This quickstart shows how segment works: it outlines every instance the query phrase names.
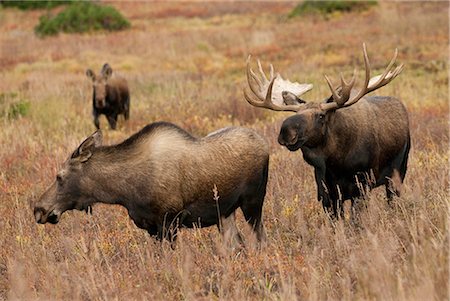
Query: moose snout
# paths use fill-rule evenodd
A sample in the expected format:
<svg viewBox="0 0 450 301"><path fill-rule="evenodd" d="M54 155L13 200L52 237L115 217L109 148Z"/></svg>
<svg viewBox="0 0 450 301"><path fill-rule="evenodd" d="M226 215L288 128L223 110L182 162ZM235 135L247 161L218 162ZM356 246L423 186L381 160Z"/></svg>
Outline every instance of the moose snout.
<svg viewBox="0 0 450 301"><path fill-rule="evenodd" d="M100 109L105 107L106 105L106 103L104 99L97 99L96 102L96 107Z"/></svg>
<svg viewBox="0 0 450 301"><path fill-rule="evenodd" d="M289 130L291 129L282 128L278 137L278 143L281 145L285 146L292 145L297 143L298 137L297 132L295 131Z"/></svg>
<svg viewBox="0 0 450 301"><path fill-rule="evenodd" d="M60 221L59 220L61 213L57 211L54 209L50 211L48 211L41 207L35 207L34 212L35 219L37 223L43 224L47 223L56 224Z"/></svg>

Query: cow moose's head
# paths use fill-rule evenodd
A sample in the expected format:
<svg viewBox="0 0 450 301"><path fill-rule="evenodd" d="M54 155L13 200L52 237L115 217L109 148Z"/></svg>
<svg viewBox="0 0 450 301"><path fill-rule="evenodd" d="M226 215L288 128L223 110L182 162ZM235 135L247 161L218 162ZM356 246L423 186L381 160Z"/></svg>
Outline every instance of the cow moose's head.
<svg viewBox="0 0 450 301"><path fill-rule="evenodd" d="M91 69L87 69L86 72L87 77L91 79L93 83L95 108L103 109L106 105L106 99L107 93L108 81L111 77L113 71L111 67L108 63L105 63L99 75L96 75Z"/></svg>
<svg viewBox="0 0 450 301"><path fill-rule="evenodd" d="M332 113L339 109L353 105L365 95L389 83L403 70L403 64L394 68L394 65L398 51L396 50L393 58L383 73L370 79L370 67L365 43L363 47L365 70L365 77L363 88L359 91L353 90L355 79L355 71L351 80L347 83L341 75L341 84L336 88L325 74L325 78L333 96L322 103L307 102L299 98L303 94L312 89L312 85L295 83L285 80L278 74L274 75L273 65L270 66L270 79L267 78L258 59L259 77L250 67L250 55L247 61L247 79L250 90L245 87L244 92L245 98L251 105L277 111L289 111L297 113L283 121L277 142L287 147L291 151L295 151L303 146L312 148L324 142L328 123L333 118Z"/></svg>
<svg viewBox="0 0 450 301"><path fill-rule="evenodd" d="M101 145L102 141L102 135L99 130L95 132L84 141L80 145L66 161L58 172L55 180L52 184L43 194L34 206L34 214L36 222L43 224L48 222L54 224L58 223L61 216L65 211L75 209L80 210L91 211L91 203L90 196L83 193L83 191L90 191L84 188L88 185L93 185L87 179L86 174L87 174L85 165L88 161L97 147Z"/></svg>

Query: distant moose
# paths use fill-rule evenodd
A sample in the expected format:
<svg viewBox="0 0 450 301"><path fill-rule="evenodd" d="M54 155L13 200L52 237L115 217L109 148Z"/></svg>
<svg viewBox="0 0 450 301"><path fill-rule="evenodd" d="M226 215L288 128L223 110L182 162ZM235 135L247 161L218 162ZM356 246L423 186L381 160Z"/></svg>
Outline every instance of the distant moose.
<svg viewBox="0 0 450 301"><path fill-rule="evenodd" d="M268 175L269 154L267 142L253 130L237 127L225 128L212 133L203 138L196 138L180 128L170 123L160 122L148 125L118 145L102 146L102 136L99 130L92 134L71 154L57 174L54 182L40 198L35 205L34 214L36 222L43 224L48 222L56 225L65 211L75 209L89 211L94 203L119 204L127 208L130 217L138 227L147 230L149 234L159 239L175 240L178 226L190 228L216 225L230 235L231 241L240 244L242 240L235 224L235 210L240 207L246 220L252 227L259 242L265 237L262 221L262 211Z"/></svg>
<svg viewBox="0 0 450 301"><path fill-rule="evenodd" d="M247 62L247 78L250 90L244 88L244 95L247 101L254 106L279 111L289 111L297 113L286 119L282 124L278 139L279 143L291 151L302 150L305 161L314 167L314 171L318 194L318 200L322 202L323 208L334 217L342 216L343 212L342 202L351 198L352 206L357 198L364 197L366 190L385 184L387 198L390 202L394 195L398 195L406 173L410 142L410 135L407 110L398 99L388 96L364 96L367 94L389 83L402 71L403 65L394 68L397 52L385 70L381 75L370 78L370 67L366 48L363 44L365 71L365 78L361 90L357 91L353 88L355 81L355 73L348 84L341 75L341 86L335 87L326 75L325 78L333 95L322 103L311 103L298 98L311 89L313 85L293 83L274 73L272 65L269 80L262 69L258 60L259 76L250 68L250 56Z"/></svg>
<svg viewBox="0 0 450 301"><path fill-rule="evenodd" d="M130 95L128 85L126 79L118 75L112 75L113 71L110 65L106 63L102 68L100 74L96 75L91 69L87 69L86 72L87 77L91 79L93 84L93 111L94 123L97 129L100 129L99 117L102 113L105 115L111 128L116 130L118 115L122 113L126 121L129 119L130 102Z"/></svg>

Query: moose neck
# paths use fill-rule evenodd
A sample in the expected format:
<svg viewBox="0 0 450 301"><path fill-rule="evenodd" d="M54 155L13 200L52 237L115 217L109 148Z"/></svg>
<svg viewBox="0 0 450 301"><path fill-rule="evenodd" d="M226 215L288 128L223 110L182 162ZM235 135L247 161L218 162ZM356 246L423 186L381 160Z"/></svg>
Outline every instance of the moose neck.
<svg viewBox="0 0 450 301"><path fill-rule="evenodd" d="M84 191L88 191L94 203L99 202L109 204L119 204L127 207L131 200L138 200L138 196L142 195L142 191L151 188L146 185L148 181L142 181L136 180L136 178L147 179L151 176L149 166L141 161L137 161L134 156L125 155L121 152L112 152L105 147L104 149L96 152L89 161L89 166L86 166L86 176L82 178Z"/></svg>
<svg viewBox="0 0 450 301"><path fill-rule="evenodd" d="M359 105L355 103L355 106L336 110L328 113L323 143L314 148L307 150L307 152L312 153L316 156L319 156L326 161L328 157L337 157L346 156L350 150L355 141L359 139L361 129L370 126L364 115L363 117L360 112L354 108Z"/></svg>

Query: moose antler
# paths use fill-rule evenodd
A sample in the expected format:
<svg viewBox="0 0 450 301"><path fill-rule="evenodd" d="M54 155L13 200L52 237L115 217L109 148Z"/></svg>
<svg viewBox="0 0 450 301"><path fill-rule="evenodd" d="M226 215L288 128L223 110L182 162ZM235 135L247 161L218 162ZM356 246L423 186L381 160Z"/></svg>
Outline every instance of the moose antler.
<svg viewBox="0 0 450 301"><path fill-rule="evenodd" d="M370 66L365 43L364 42L363 47L365 70L365 79L363 87L356 95L351 93L355 80L355 71L353 72L353 76L349 83L344 80L341 73L341 85L335 89L328 76L324 75L332 94L333 102L321 104L321 108L326 111L350 106L355 103L365 95L391 82L403 69L403 64L395 68L393 67L399 51L396 48L394 56L382 74L374 77L370 79Z"/></svg>
<svg viewBox="0 0 450 301"><path fill-rule="evenodd" d="M244 96L249 103L254 106L270 109L276 111L290 111L297 112L303 105L302 103L286 105L282 95L283 91L288 91L298 97L303 94L312 89L312 84L300 84L296 82L290 82L288 79L284 80L278 73L274 76L274 69L272 65L270 65L270 79L267 78L262 68L260 61L258 60L258 66L259 76L256 75L254 71L250 67L250 62L251 56L249 56L247 60L247 79L249 87L253 95L251 95L248 89L244 87Z"/></svg>

